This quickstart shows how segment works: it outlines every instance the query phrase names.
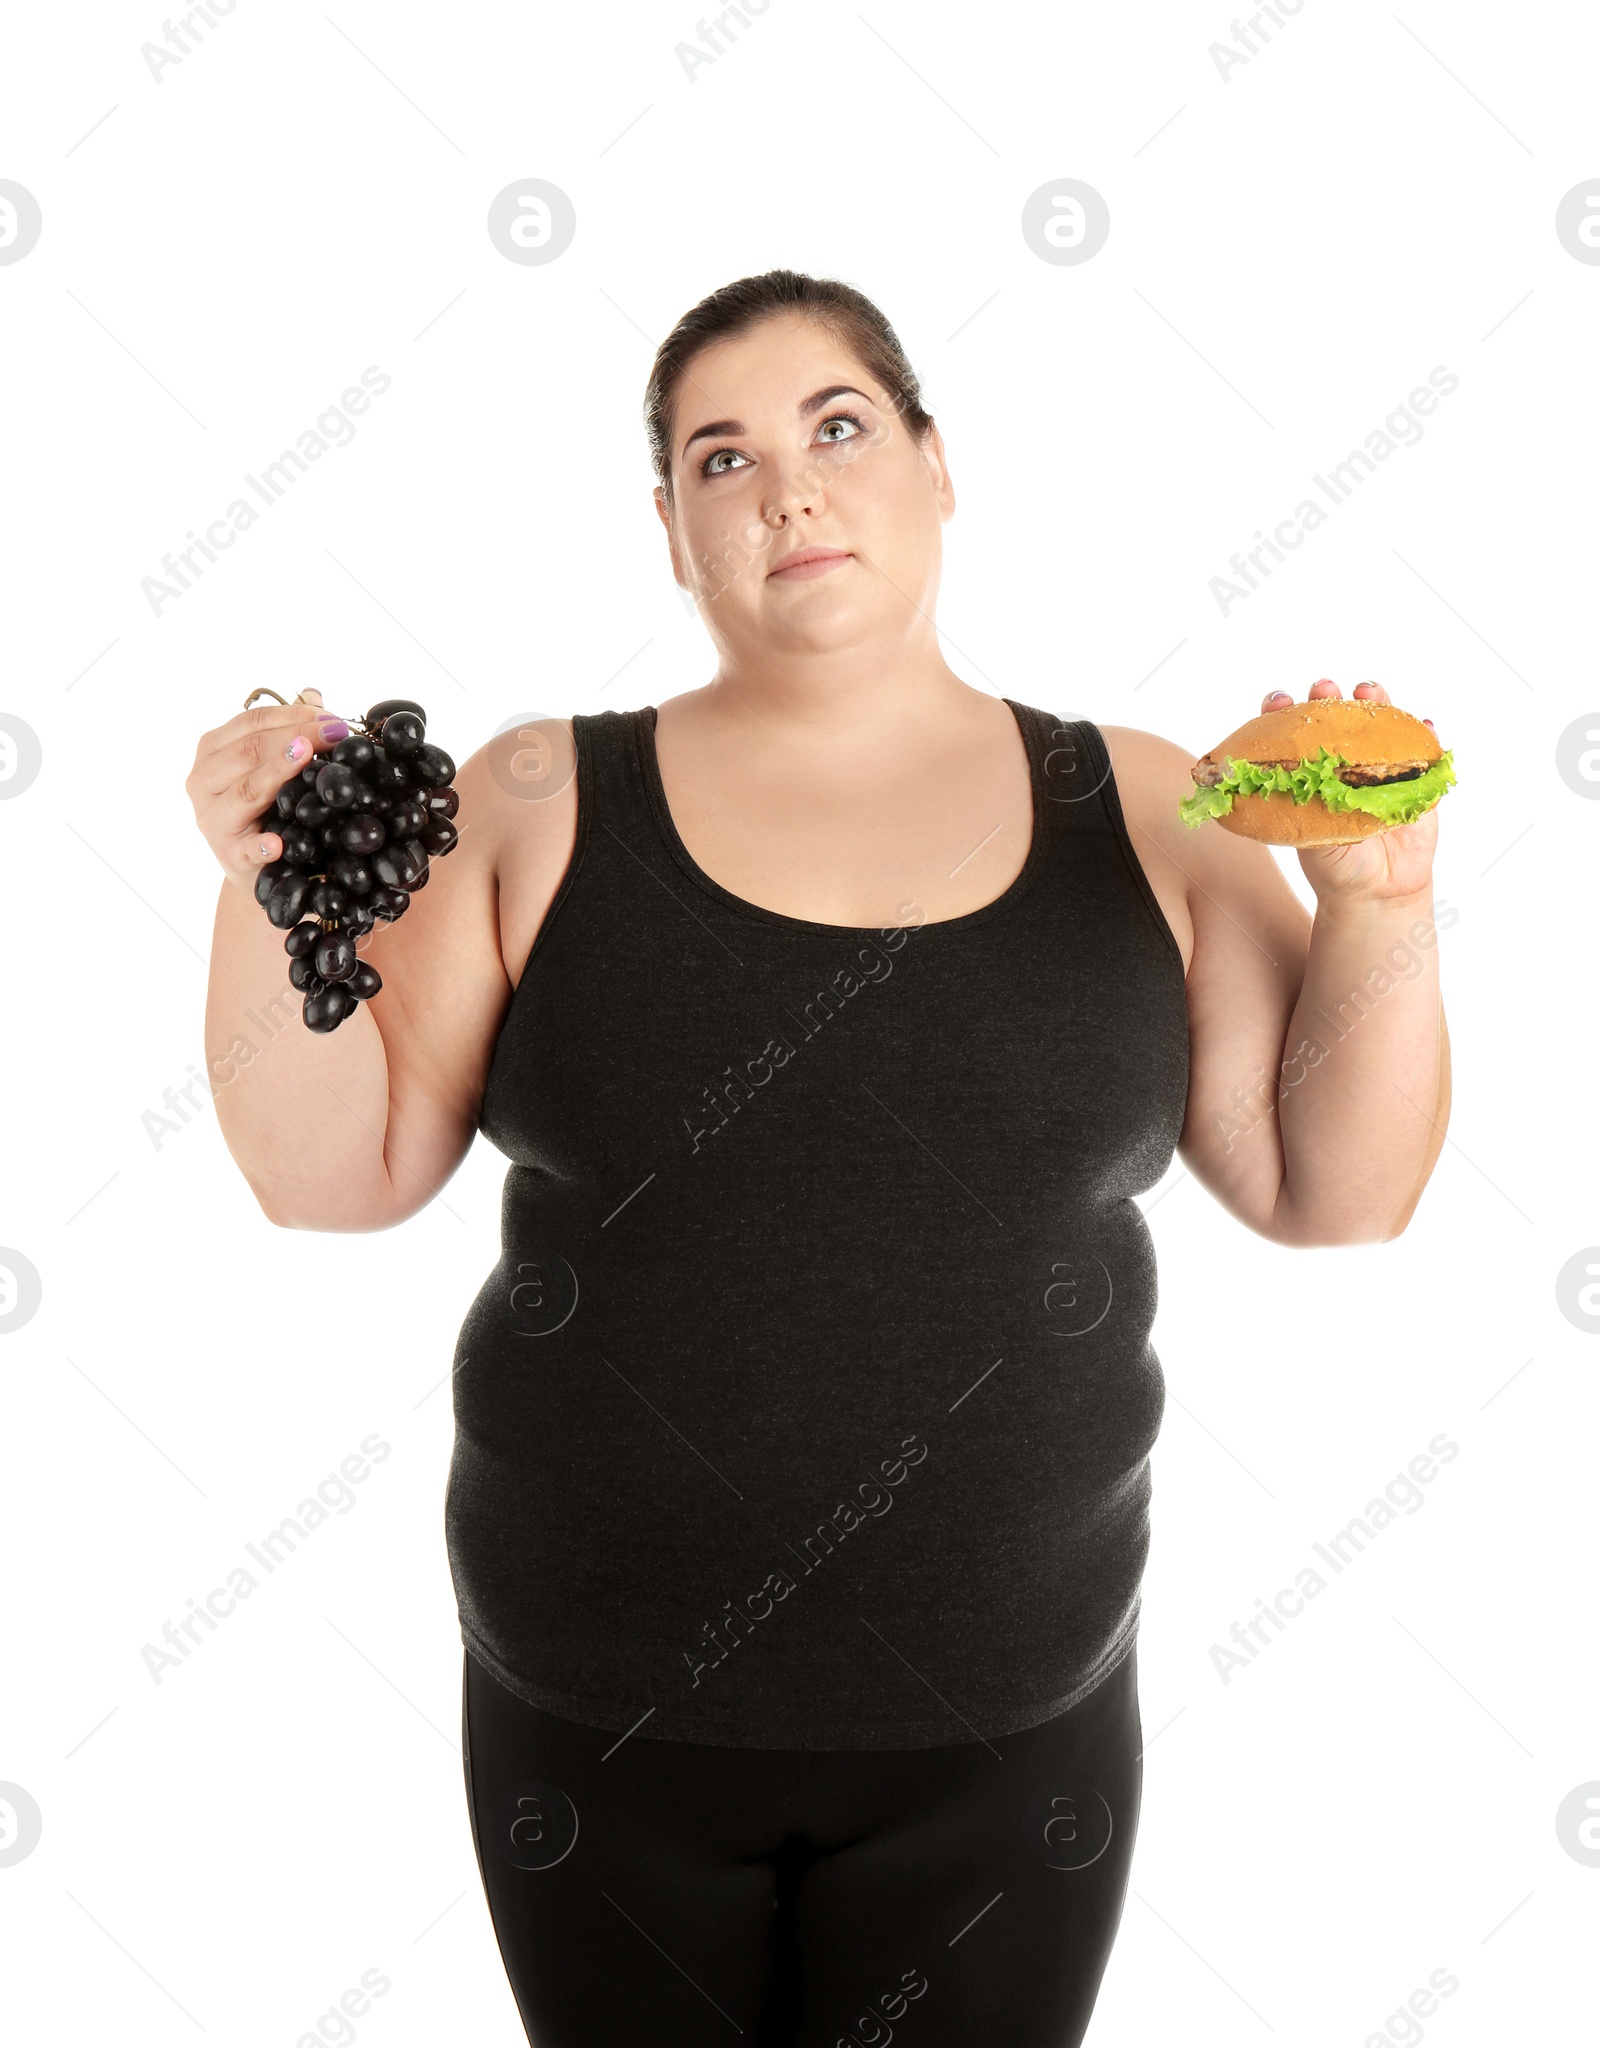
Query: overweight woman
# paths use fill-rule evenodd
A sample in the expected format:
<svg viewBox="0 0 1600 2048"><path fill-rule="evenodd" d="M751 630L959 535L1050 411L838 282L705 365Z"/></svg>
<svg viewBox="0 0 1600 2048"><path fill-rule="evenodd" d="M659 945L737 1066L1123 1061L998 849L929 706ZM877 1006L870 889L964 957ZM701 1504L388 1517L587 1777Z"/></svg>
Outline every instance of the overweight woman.
<svg viewBox="0 0 1600 2048"><path fill-rule="evenodd" d="M223 871L207 1015L208 1057L227 1060L246 1012L279 1000L292 1023L215 1098L226 1140L268 1219L288 1230L373 1233L404 1222L441 1190L480 1129L507 1157L500 1255L461 1326L445 1530L464 1643L463 1744L472 1831L494 1929L529 2040L544 2048L913 2041L921 2048L1069 2048L1084 2038L1125 1897L1142 1785L1135 1649L1163 1374L1148 1338L1158 1300L1152 1242L1137 1204L1174 1156L1248 1229L1290 1248L1388 1241L1404 1229L1443 1145L1450 1077L1430 912L1437 814L1361 842L1298 852L1317 904L1309 918L1266 846L1179 822L1192 752L1160 736L1065 715L1052 679L1014 699L971 686L946 661L935 622L943 526L956 507L948 454L889 322L852 287L778 270L719 289L685 316L657 354L644 405L665 547L716 648L711 679L659 705L550 719L490 741L459 768L461 841L402 917L363 942L384 988L329 1035L299 1029L282 940L253 899L255 872L282 849L253 823L311 754L344 736L313 701L249 710L203 736L187 787ZM1397 944L1422 961L1340 1038L1327 1024Z"/></svg>

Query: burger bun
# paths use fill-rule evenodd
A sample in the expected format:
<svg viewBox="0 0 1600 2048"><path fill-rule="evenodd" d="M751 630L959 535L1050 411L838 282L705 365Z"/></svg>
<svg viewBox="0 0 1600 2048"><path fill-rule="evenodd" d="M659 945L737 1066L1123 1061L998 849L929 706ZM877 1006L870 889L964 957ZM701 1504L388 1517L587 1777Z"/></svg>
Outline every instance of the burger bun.
<svg viewBox="0 0 1600 2048"><path fill-rule="evenodd" d="M1392 705L1357 699L1311 699L1254 717L1193 764L1196 784L1211 783L1226 774L1229 759L1294 766L1325 748L1353 767L1371 770L1431 763L1443 752L1430 726ZM1392 824L1359 807L1334 812L1317 797L1300 804L1285 790L1237 795L1228 812L1213 821L1237 836L1268 844L1309 847L1350 843L1393 829Z"/></svg>

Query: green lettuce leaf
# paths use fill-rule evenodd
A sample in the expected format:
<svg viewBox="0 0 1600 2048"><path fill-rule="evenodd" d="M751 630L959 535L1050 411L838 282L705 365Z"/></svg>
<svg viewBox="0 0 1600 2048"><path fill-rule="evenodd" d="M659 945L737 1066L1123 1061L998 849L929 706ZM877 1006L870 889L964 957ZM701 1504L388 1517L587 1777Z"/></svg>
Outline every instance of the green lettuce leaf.
<svg viewBox="0 0 1600 2048"><path fill-rule="evenodd" d="M1452 751L1446 750L1417 779L1360 788L1340 781L1336 770L1345 763L1344 758L1320 746L1316 758L1305 758L1292 770L1276 765L1267 767L1228 758L1229 776L1214 786L1197 786L1193 794L1179 803L1182 822L1192 827L1230 812L1235 796L1274 791L1288 792L1297 804L1320 798L1330 812L1362 808L1391 825L1411 823L1432 807L1455 782Z"/></svg>

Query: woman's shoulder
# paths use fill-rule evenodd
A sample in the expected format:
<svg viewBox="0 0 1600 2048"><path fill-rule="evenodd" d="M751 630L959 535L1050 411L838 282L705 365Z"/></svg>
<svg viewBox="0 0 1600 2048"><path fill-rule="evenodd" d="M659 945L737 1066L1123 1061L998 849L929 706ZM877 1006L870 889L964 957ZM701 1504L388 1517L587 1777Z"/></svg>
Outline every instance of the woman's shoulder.
<svg viewBox="0 0 1600 2048"><path fill-rule="evenodd" d="M1097 724L1103 736L1125 815L1137 819L1152 831L1160 827L1164 838L1170 825L1177 823L1177 805L1192 792L1194 752L1171 739L1142 729L1112 724Z"/></svg>

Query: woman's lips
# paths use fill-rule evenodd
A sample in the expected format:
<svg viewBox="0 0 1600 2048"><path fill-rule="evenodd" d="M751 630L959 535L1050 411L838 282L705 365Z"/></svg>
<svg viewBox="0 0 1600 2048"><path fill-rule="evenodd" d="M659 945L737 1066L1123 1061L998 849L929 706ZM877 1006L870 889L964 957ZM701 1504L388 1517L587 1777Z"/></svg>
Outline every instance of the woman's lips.
<svg viewBox="0 0 1600 2048"><path fill-rule="evenodd" d="M840 552L811 558L771 571L771 580L807 580L827 573L853 558L848 552Z"/></svg>

